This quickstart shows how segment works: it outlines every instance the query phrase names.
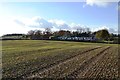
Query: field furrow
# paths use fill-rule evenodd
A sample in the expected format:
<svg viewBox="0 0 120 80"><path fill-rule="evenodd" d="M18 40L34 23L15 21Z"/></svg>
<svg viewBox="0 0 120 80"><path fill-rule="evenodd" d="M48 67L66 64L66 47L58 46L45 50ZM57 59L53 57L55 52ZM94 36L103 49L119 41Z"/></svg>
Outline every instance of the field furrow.
<svg viewBox="0 0 120 80"><path fill-rule="evenodd" d="M94 51L96 51L98 49L100 49L98 51L100 51L104 49L105 48L98 48L96 49L92 49L91 51L89 50L85 52L82 53L84 54L78 55L75 57L69 58L71 59L66 60L59 64L44 70L37 73L31 76L30 78L33 77L31 78L36 77L41 77L39 78L47 77L52 78L53 77L57 77L58 78L63 77L67 75L73 71L75 69L81 65L93 56L96 55L97 53L95 55Z"/></svg>
<svg viewBox="0 0 120 80"><path fill-rule="evenodd" d="M85 76L89 77L90 78L108 78L109 80L109 78L112 79L119 77L118 76L118 59L117 61L118 58L117 57L118 53L114 53L116 52L114 50L116 49L112 48L106 51L106 55L103 56L103 58L101 58L98 62L94 64L92 68L88 70Z"/></svg>
<svg viewBox="0 0 120 80"><path fill-rule="evenodd" d="M100 78L111 79L117 79L119 75L118 74L118 58L119 60L118 51L118 45L114 44L93 43L81 42L77 42L59 41L39 40L19 40L11 41L7 40L9 41L3 41L2 58L2 75L3 79L7 79L8 78L12 79L13 78L22 79L43 78L54 78L65 79L69 78L86 79L96 79Z"/></svg>
<svg viewBox="0 0 120 80"><path fill-rule="evenodd" d="M37 71L37 73L36 72L35 73L33 72L33 74L32 75L28 76L28 78L30 77L31 78L32 76L35 77L36 74L38 76L40 74L43 73L43 74L50 71L51 70L55 68L58 66L59 67L60 65L67 63L67 62L70 62L72 59L76 58L77 56L90 52L91 51L101 48L101 47L92 48L92 49L87 50L73 56L71 56L63 60L58 61L59 62L54 63L44 67L38 71ZM26 75L24 77L28 75ZM35 74L33 75L33 74ZM50 74L50 73L49 73ZM22 76L21 77L22 77Z"/></svg>
<svg viewBox="0 0 120 80"><path fill-rule="evenodd" d="M80 75L80 78L83 76L84 76L83 78L85 78L85 76L83 75L83 73L81 77L81 73L78 77L79 72L80 73L85 72L85 70L86 70L91 67L92 67L92 63L95 63L97 60L98 59L103 56L105 51L111 47L108 47L104 49L103 50L99 52L98 51L96 55L91 57L91 58L87 60L79 67L71 73L64 77L67 78L79 78Z"/></svg>

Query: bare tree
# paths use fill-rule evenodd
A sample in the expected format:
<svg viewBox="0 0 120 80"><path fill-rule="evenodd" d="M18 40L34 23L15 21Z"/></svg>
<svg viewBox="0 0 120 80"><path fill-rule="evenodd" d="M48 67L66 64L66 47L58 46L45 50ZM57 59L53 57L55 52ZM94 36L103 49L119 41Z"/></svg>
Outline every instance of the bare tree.
<svg viewBox="0 0 120 80"><path fill-rule="evenodd" d="M89 28L85 28L85 32L88 33L90 32L90 29Z"/></svg>
<svg viewBox="0 0 120 80"><path fill-rule="evenodd" d="M77 28L77 31L78 33L82 33L83 29L81 28Z"/></svg>
<svg viewBox="0 0 120 80"><path fill-rule="evenodd" d="M42 31L40 30L35 30L35 35L42 35Z"/></svg>
<svg viewBox="0 0 120 80"><path fill-rule="evenodd" d="M52 34L52 32L50 28L45 28L45 31L43 33L44 37L43 35L44 39L49 39L49 38Z"/></svg>
<svg viewBox="0 0 120 80"><path fill-rule="evenodd" d="M51 32L52 32L50 28L45 28L45 34L51 34Z"/></svg>
<svg viewBox="0 0 120 80"><path fill-rule="evenodd" d="M35 31L34 30L30 30L30 32L29 30L27 34L30 38L31 39L32 39L35 33Z"/></svg>

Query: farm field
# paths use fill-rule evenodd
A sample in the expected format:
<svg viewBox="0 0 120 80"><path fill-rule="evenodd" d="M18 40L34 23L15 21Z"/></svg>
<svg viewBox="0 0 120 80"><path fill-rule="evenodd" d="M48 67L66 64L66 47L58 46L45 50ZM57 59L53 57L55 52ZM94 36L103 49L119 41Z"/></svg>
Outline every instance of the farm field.
<svg viewBox="0 0 120 80"><path fill-rule="evenodd" d="M118 45L116 44L106 44L98 43L78 42L58 41L37 40L5 40L7 41L2 41L2 65L3 73L2 77L5 78L96 78L117 79L119 75L118 74Z"/></svg>

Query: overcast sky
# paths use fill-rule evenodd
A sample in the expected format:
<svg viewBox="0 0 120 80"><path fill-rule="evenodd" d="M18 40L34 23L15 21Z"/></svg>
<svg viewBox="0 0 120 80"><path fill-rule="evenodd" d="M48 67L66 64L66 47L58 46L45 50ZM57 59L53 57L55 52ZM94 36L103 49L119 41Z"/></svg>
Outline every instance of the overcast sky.
<svg viewBox="0 0 120 80"><path fill-rule="evenodd" d="M92 32L93 31L96 31L100 29L104 29L105 28L109 30L110 32L117 33L118 27L118 3L116 2L96 2L96 0L86 0L86 2L1 2L0 5L0 36L4 34L17 33L26 33L30 30L32 30L39 29L44 30L44 28L48 27L52 29L54 31L61 29L71 30L71 31L76 29L79 28L90 28Z"/></svg>

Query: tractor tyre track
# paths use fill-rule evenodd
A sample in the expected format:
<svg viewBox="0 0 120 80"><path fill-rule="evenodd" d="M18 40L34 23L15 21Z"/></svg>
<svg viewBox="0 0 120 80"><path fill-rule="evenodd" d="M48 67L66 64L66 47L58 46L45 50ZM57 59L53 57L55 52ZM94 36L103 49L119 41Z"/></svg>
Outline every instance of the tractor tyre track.
<svg viewBox="0 0 120 80"><path fill-rule="evenodd" d="M81 72L82 72L87 68L89 67L87 66L91 66L91 63L98 62L95 60L99 59L99 55L100 56L102 57L105 53L104 52L112 47L108 47L106 48L93 57L90 59L84 62L81 66L71 73L65 76L64 78L78 78L78 74Z"/></svg>
<svg viewBox="0 0 120 80"><path fill-rule="evenodd" d="M95 47L97 48L93 48L82 52L73 56L67 58L63 60L58 61L55 63L49 65L41 68L38 70L31 73L32 74L28 73L24 74L16 78L32 78L30 77L35 78L31 76L33 76L37 73L39 73L39 74L49 70L53 68L55 66L57 66L71 60L76 57L82 54L84 54L91 51L101 48L103 47Z"/></svg>

